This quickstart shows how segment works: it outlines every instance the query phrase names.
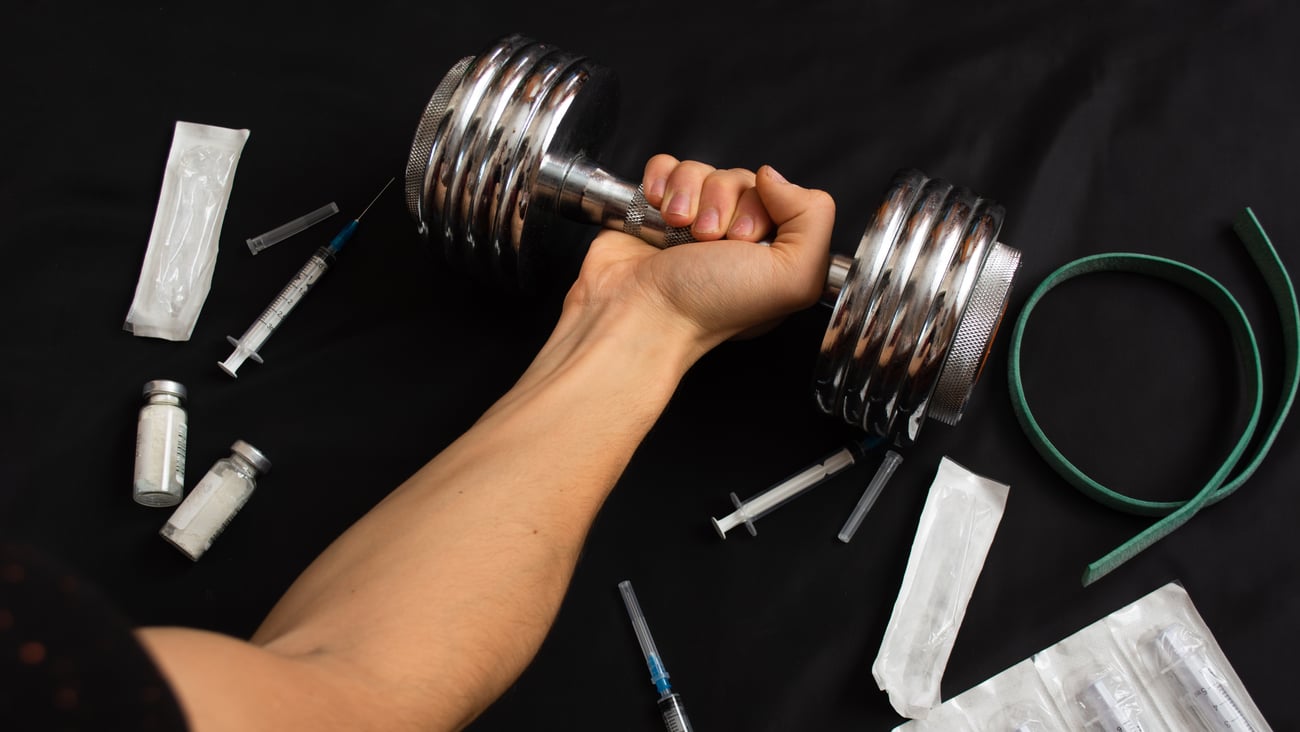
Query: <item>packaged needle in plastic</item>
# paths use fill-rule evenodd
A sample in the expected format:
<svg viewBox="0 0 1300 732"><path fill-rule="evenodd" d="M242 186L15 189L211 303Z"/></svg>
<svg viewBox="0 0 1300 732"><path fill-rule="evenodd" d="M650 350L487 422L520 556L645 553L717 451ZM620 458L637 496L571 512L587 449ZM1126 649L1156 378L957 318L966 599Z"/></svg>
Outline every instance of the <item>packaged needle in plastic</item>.
<svg viewBox="0 0 1300 732"><path fill-rule="evenodd" d="M1005 508L1010 487L975 474L945 457L941 462L922 513L899 594L871 671L881 689L888 693L891 704L903 717L922 718L940 702L940 683L967 606Z"/></svg>
<svg viewBox="0 0 1300 732"><path fill-rule="evenodd" d="M136 335L182 342L189 339L209 290L222 226L238 162L249 131L177 121L149 241L134 297L123 328Z"/></svg>

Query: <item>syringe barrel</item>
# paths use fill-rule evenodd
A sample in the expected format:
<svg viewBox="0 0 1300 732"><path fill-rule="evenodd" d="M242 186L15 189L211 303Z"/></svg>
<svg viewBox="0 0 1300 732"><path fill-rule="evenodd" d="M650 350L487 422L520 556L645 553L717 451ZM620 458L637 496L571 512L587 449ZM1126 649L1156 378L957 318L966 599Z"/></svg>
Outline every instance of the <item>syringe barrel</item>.
<svg viewBox="0 0 1300 732"><path fill-rule="evenodd" d="M692 727L679 694L672 693L662 696L657 703L668 732L694 732Z"/></svg>
<svg viewBox="0 0 1300 732"><path fill-rule="evenodd" d="M283 320L328 268L334 259L334 252L328 247L320 247L295 275L237 341L228 337L235 350L227 360L217 365L233 377L237 375L238 368L250 357L260 363L262 359L258 352Z"/></svg>
<svg viewBox="0 0 1300 732"><path fill-rule="evenodd" d="M755 521L803 492L853 465L855 461L855 454L848 448L843 448L828 456L821 461L789 477L760 494L744 502L744 510L751 521Z"/></svg>
<svg viewBox="0 0 1300 732"><path fill-rule="evenodd" d="M1089 732L1143 732L1143 728L1134 711L1119 702L1105 680L1098 679L1082 690L1077 698L1085 713L1085 729Z"/></svg>
<svg viewBox="0 0 1300 732"><path fill-rule="evenodd" d="M1163 672L1172 676L1180 689L1180 699L1207 730L1228 730L1232 732L1253 732L1256 728L1246 717L1245 713L1230 690L1223 675L1209 660L1202 649L1190 640L1188 629L1176 623L1162 630L1156 637L1157 652L1164 667Z"/></svg>
<svg viewBox="0 0 1300 732"><path fill-rule="evenodd" d="M292 310L307 292L311 289L332 263L335 255L328 247L320 247L301 268L257 319L273 331Z"/></svg>

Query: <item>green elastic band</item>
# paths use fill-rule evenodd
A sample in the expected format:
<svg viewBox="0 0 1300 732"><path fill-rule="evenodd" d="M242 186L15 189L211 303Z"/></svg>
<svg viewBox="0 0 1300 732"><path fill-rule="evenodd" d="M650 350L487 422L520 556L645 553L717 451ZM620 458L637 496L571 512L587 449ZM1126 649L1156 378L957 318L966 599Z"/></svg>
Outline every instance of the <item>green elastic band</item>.
<svg viewBox="0 0 1300 732"><path fill-rule="evenodd" d="M1013 409L1031 443L1058 474L1088 496L1112 508L1132 514L1162 517L1159 521L1092 564L1084 572L1083 585L1089 585L1178 528L1202 508L1222 500L1235 491L1255 472L1274 442L1293 403L1300 381L1300 310L1292 282L1277 252L1249 207L1238 218L1233 227L1264 276L1279 312L1283 331L1284 359L1282 392L1264 438L1259 443L1255 453L1235 477L1228 477L1243 456L1259 423L1262 411L1262 360L1250 323L1232 295L1208 274L1175 260L1134 253L1113 253L1091 256L1066 264L1043 281L1028 300L1015 326L1010 347L1009 381ZM1079 276L1102 271L1131 272L1161 278L1189 289L1212 303L1226 320L1238 352L1249 368L1248 397L1253 403L1251 416L1228 457L1205 485L1192 498L1184 501L1148 501L1129 497L1101 485L1077 468L1051 443L1030 411L1021 377L1021 348L1023 335L1033 308L1054 286Z"/></svg>

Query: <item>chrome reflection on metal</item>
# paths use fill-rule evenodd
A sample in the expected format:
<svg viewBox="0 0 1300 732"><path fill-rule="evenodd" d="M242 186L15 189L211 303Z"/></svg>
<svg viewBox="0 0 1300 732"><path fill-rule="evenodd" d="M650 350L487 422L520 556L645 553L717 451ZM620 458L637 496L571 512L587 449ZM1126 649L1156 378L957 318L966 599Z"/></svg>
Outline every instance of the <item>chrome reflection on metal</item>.
<svg viewBox="0 0 1300 732"><path fill-rule="evenodd" d="M552 236L557 217L631 232L654 245L663 246L690 241L689 231L666 226L658 209L648 206L638 187L603 170L593 160L605 140L617 108L617 88L611 72L578 56L517 35L505 38L479 56L462 59L443 78L421 117L410 151L406 173L406 201L421 233L442 246L449 261L497 284L528 289L538 277L537 259L550 248L563 245Z"/></svg>
<svg viewBox="0 0 1300 732"><path fill-rule="evenodd" d="M1019 252L996 241L1004 216L1003 208L964 189L912 170L897 174L858 247L852 264L835 292L833 312L821 345L814 381L815 399L823 412L905 445L915 441L927 416L956 425L989 352L1019 260Z"/></svg>
<svg viewBox="0 0 1300 732"><path fill-rule="evenodd" d="M443 248L447 259L480 277L511 288L527 289L538 279L538 258L565 243L555 236L556 225L564 219L625 231L661 248L692 241L689 230L667 227L659 211L648 205L639 187L604 170L595 162L618 105L613 74L584 58L517 35L507 37L479 56L462 59L443 77L418 124L407 165L406 200L421 233ZM971 192L908 170L896 177L852 258L833 255L822 300L834 308L818 357L814 387L817 403L824 412L903 445L914 442L927 416L954 425L960 418L1000 323L1020 253L997 242L1004 209Z"/></svg>

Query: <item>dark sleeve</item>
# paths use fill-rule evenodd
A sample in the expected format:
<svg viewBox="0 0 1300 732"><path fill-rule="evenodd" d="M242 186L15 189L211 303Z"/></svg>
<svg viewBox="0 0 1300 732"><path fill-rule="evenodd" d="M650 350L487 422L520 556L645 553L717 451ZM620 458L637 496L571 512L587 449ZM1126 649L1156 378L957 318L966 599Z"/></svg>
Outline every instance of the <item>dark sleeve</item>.
<svg viewBox="0 0 1300 732"><path fill-rule="evenodd" d="M188 729L178 703L158 669L133 634L130 624L94 589L30 547L0 543L0 728L7 730L108 730L183 731Z"/></svg>

